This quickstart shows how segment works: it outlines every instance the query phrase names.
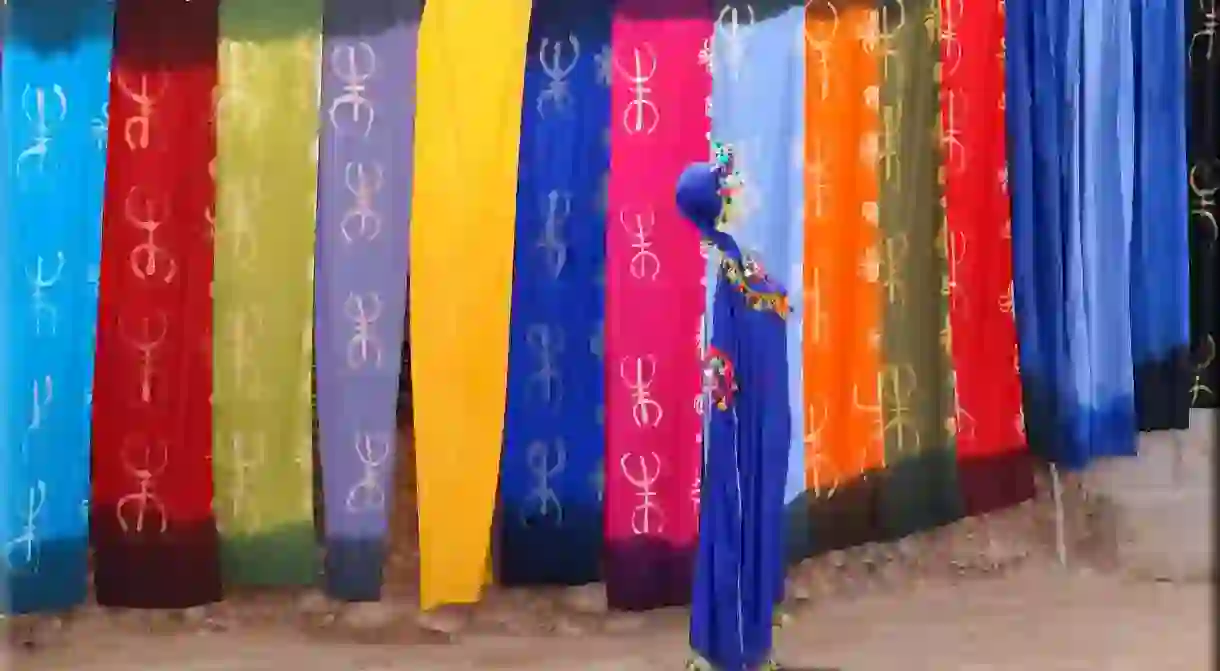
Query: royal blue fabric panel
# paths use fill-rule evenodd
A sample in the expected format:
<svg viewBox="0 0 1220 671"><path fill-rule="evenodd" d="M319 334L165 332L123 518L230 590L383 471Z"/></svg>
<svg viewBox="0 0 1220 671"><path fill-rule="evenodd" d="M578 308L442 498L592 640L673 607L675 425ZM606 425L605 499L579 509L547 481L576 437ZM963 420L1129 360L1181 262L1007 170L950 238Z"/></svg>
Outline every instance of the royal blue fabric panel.
<svg viewBox="0 0 1220 671"><path fill-rule="evenodd" d="M806 488L803 397L801 370L804 225L804 107L805 101L804 2L722 0L716 3L717 18L712 41L712 140L732 146L736 166L746 185L737 203L732 231L741 248L759 260L771 276L788 288L794 312L786 321L786 348L788 360L796 363L788 368L788 395L792 422L785 499L800 514L808 512L802 498ZM806 534L797 532L789 536L803 539ZM714 329L715 311L709 311Z"/></svg>
<svg viewBox="0 0 1220 671"><path fill-rule="evenodd" d="M605 221L603 188L609 165L608 129L610 121L610 45L611 1L537 0L531 18L521 124L516 239L505 428L500 480L499 569L502 584L578 584L598 580L602 535L602 463L604 455L602 337L604 306Z"/></svg>
<svg viewBox="0 0 1220 671"><path fill-rule="evenodd" d="M1015 293L1026 420L1032 449L1051 461L1078 469L1097 456L1133 454L1135 446L1134 387L1129 315L1129 278L1134 179L1134 125L1129 12L1103 0L1017 0L1007 3L1008 88L1007 97Z"/></svg>
<svg viewBox="0 0 1220 671"><path fill-rule="evenodd" d="M4 172L4 287L0 310L6 333L2 384L7 413L0 441L8 459L0 487L6 522L0 611L15 613L61 610L83 602L86 593L90 456L90 422L97 305L97 293L113 17L111 0L10 0L2 79Z"/></svg>
<svg viewBox="0 0 1220 671"><path fill-rule="evenodd" d="M1186 120L1188 95L1184 0L1157 1L1131 0L1132 15L1136 136L1134 214L1131 244L1131 327L1138 419L1141 430L1186 429L1189 422L1190 389L1193 378L1190 362L1190 299L1189 224L1175 225L1189 220L1188 208Z"/></svg>

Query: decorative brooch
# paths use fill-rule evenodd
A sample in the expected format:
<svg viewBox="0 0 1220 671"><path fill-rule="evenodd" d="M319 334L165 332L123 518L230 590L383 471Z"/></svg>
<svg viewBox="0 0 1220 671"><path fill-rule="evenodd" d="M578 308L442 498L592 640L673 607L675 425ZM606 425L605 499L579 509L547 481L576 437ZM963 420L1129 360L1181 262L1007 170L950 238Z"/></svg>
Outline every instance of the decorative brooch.
<svg viewBox="0 0 1220 671"><path fill-rule="evenodd" d="M704 363L704 385L710 396L711 400L719 410L727 411L733 402L737 387L733 365L728 356L722 351L714 347L709 347Z"/></svg>

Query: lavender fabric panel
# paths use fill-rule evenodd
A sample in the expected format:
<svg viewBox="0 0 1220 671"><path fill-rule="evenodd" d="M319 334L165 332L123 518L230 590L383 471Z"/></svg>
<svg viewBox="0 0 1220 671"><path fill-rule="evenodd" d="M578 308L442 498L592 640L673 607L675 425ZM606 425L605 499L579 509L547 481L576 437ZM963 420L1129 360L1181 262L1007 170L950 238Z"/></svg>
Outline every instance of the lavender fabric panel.
<svg viewBox="0 0 1220 671"><path fill-rule="evenodd" d="M325 513L326 583L330 596L349 601L376 600L380 595L396 437L396 416L404 322L411 195L417 35L421 9L419 0L327 0L324 23L316 274L316 330L318 417Z"/></svg>

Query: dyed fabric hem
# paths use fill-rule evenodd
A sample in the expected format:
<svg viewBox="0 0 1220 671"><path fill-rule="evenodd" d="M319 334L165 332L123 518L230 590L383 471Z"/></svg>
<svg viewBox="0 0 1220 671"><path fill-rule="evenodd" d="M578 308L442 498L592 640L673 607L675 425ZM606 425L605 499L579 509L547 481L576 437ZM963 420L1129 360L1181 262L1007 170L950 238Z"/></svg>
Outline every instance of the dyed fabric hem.
<svg viewBox="0 0 1220 671"><path fill-rule="evenodd" d="M516 530L511 533L499 532L499 544L497 548L499 583L506 587L552 585L575 586L597 581L600 577L598 563L588 561L587 557L598 557L602 544L601 509L584 509L564 508L564 527L542 526ZM514 524L520 518L520 512L504 505L502 524ZM517 557L516 561L506 561L504 557Z"/></svg>
<svg viewBox="0 0 1220 671"><path fill-rule="evenodd" d="M833 494L816 495L813 491L807 491L804 496L809 508L808 535L799 545L806 549L805 557L877 541L882 537L879 521L879 486L884 476L882 470L870 470L834 490Z"/></svg>
<svg viewBox="0 0 1220 671"><path fill-rule="evenodd" d="M953 448L922 448L918 454L889 462L884 470L879 472L877 503L881 540L888 541L949 524L962 518L964 513L957 480L957 455Z"/></svg>
<svg viewBox="0 0 1220 671"><path fill-rule="evenodd" d="M341 594L346 602L368 602L381 600L384 568L387 551L387 542L385 538L328 538L325 544L324 577L326 589L329 594Z"/></svg>
<svg viewBox="0 0 1220 671"><path fill-rule="evenodd" d="M222 573L225 583L255 586L292 586L313 585L319 582L319 566L316 548L316 532L312 524L294 524L249 535L236 534L224 538L221 545Z"/></svg>
<svg viewBox="0 0 1220 671"><path fill-rule="evenodd" d="M1191 387L1195 377L1191 364L1190 351L1187 345L1181 345L1159 360L1136 365L1134 384L1139 431L1183 430L1188 428L1191 403Z"/></svg>
<svg viewBox="0 0 1220 671"><path fill-rule="evenodd" d="M188 523L171 520L164 534L139 536L124 533L117 522L118 517L112 505L93 509L94 579L97 603L102 606L132 608L187 608L216 602L222 599L220 567L217 561L219 540L214 518Z"/></svg>
<svg viewBox="0 0 1220 671"><path fill-rule="evenodd" d="M88 541L84 538L62 540L44 539L34 550L37 563L37 572L22 568L10 569L0 575L5 584L0 584L0 614L11 615L21 615L68 610L85 602L87 590ZM14 546L13 554L25 552L25 546Z"/></svg>
<svg viewBox="0 0 1220 671"><path fill-rule="evenodd" d="M977 457L958 458L958 487L961 495L964 516L978 516L1015 506L1032 499L1036 492L1034 477L1035 459L1022 444L1000 453Z"/></svg>
<svg viewBox="0 0 1220 671"><path fill-rule="evenodd" d="M1026 424L1031 452L1047 461L1069 470L1082 470L1096 458L1131 456L1136 454L1137 436L1134 430L1136 423L1133 406L1129 399L1117 401L1107 408L1087 408L1063 401L1059 395L1046 392L1047 385L1041 384L1027 374L1023 378L1027 417L1039 419Z"/></svg>
<svg viewBox="0 0 1220 671"><path fill-rule="evenodd" d="M655 538L638 536L624 539L605 539L606 546L603 552L605 561L604 578L607 583L614 582L619 588L608 592L608 607L615 610L638 611L690 604L694 572L694 559L696 548L692 546L679 547Z"/></svg>

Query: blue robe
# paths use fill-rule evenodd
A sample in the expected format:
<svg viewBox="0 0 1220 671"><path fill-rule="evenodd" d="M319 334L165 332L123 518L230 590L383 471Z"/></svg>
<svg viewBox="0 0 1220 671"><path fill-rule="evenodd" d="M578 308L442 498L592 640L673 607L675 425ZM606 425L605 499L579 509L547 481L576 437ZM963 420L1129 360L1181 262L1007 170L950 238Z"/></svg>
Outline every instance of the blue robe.
<svg viewBox="0 0 1220 671"><path fill-rule="evenodd" d="M722 235L713 237L724 257L718 270L713 302L714 324L708 352L709 380L708 416L701 492L700 529L692 603L690 636L692 648L717 671L747 671L767 662L772 646L772 623L775 604L782 596L784 561L784 485L787 478L791 417L788 401L786 335L787 299L783 289L766 278L745 273L741 254L732 238Z"/></svg>

